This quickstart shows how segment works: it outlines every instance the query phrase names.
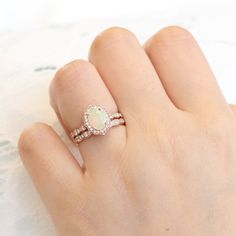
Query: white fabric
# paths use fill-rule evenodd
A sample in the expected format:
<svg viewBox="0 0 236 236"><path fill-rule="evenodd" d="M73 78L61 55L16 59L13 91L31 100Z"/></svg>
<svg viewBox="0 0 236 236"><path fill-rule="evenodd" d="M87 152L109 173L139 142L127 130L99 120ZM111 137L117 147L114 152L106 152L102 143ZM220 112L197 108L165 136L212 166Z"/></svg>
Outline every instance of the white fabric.
<svg viewBox="0 0 236 236"><path fill-rule="evenodd" d="M18 157L16 146L19 133L33 122L40 121L49 123L57 130L60 135L65 136L57 120L48 103L48 85L56 69L69 61L79 58L86 58L88 49L94 36L105 28L114 25L127 27L137 34L142 43L152 34L159 29L169 24L176 24L186 27L195 35L209 60L227 100L232 103L236 101L235 85L236 65L236 32L234 24L236 19L234 3L226 4L213 5L202 5L189 7L161 9L140 17L109 18L101 20L79 20L72 23L65 23L49 22L55 24L38 24L32 31L31 26L26 26L22 32L17 25L13 31L5 28L12 29L14 24L4 25L5 30L0 31L0 106L1 110L0 117L0 236L51 236L55 234L51 221ZM72 146L64 136L65 142ZM73 152L77 152L74 147Z"/></svg>

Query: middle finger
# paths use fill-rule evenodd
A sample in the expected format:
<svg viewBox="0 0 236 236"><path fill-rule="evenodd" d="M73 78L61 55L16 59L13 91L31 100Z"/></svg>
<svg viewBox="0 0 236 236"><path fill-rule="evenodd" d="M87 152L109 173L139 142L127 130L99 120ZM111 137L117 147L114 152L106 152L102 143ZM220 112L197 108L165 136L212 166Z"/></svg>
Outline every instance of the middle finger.
<svg viewBox="0 0 236 236"><path fill-rule="evenodd" d="M171 109L173 110L174 106L168 97L163 87L153 66L141 45L133 34L127 30L116 27L107 30L95 39L90 50L90 61L95 65L106 85L115 99L121 111L125 115L127 123L129 124L129 114L135 114L135 117L145 117L145 115L150 113L154 109L158 111L158 116L166 116L165 112Z"/></svg>

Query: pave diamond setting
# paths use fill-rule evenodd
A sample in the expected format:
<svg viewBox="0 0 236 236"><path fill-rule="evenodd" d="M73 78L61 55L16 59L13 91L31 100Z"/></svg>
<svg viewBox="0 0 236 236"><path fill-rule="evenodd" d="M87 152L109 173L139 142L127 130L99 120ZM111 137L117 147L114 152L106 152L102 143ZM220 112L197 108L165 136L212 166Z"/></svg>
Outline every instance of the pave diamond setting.
<svg viewBox="0 0 236 236"><path fill-rule="evenodd" d="M111 121L109 115L102 107L98 106L89 106L87 110L84 114L84 125L92 134L97 135L105 135L111 126Z"/></svg>

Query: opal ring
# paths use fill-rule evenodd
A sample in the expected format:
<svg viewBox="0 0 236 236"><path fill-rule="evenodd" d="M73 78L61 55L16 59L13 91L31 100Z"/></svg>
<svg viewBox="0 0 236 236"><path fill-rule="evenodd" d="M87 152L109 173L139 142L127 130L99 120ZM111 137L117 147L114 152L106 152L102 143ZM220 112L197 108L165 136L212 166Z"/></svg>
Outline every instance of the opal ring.
<svg viewBox="0 0 236 236"><path fill-rule="evenodd" d="M70 135L73 140L77 144L93 135L105 135L111 127L117 126L120 125L125 125L125 121L122 114L117 112L111 115L108 114L105 109L100 106L93 106L91 104L85 112L83 117L84 121L84 124L80 127L72 131Z"/></svg>

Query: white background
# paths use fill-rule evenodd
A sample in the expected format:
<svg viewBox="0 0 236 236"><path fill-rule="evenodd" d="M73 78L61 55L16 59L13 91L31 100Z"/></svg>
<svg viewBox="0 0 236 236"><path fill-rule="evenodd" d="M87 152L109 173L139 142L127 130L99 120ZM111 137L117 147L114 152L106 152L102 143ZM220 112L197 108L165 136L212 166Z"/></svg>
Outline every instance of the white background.
<svg viewBox="0 0 236 236"><path fill-rule="evenodd" d="M121 0L117 1L109 0L52 0L0 0L0 28L7 29L20 29L40 27L50 24L71 22L83 19L88 19L100 17L121 17L131 18L135 16L146 15L151 12L156 12L156 13L165 11L168 16L168 10L173 9L177 12L182 9L194 11L199 9L201 5L201 11L213 11L220 8L224 9L228 5L235 6L235 0L129 0ZM230 9L235 12L235 8ZM228 14L225 11L225 16Z"/></svg>
<svg viewBox="0 0 236 236"><path fill-rule="evenodd" d="M77 0L41 0L37 1L33 0L1 0L0 19L0 27L3 28L9 29L37 27L44 26L49 24L71 22L81 19L88 19L88 18L121 16L130 17L137 15L143 15L148 12L153 11L166 10L167 12L169 7L175 7L176 9L184 6L186 9L189 4L192 8L193 5L201 1L189 1L185 0L177 1L163 0L165 1L149 0L144 1L122 0L117 1L107 0L83 0L85 1Z"/></svg>
<svg viewBox="0 0 236 236"><path fill-rule="evenodd" d="M57 120L48 103L48 86L57 68L71 60L78 58L86 58L89 47L94 37L105 28L115 25L126 27L133 31L138 37L142 43L156 31L168 25L179 25L185 27L193 33L205 53L228 102L236 103L236 29L235 25L236 19L236 2L228 0L211 1L207 0L184 0L178 1L162 0L120 1L64 0L0 0L0 148L0 236L51 236L55 235L51 222L26 172L19 159L16 147L18 137L23 128L29 126L32 122L39 121L47 122L55 128L76 155L78 155L77 151L66 138Z"/></svg>

